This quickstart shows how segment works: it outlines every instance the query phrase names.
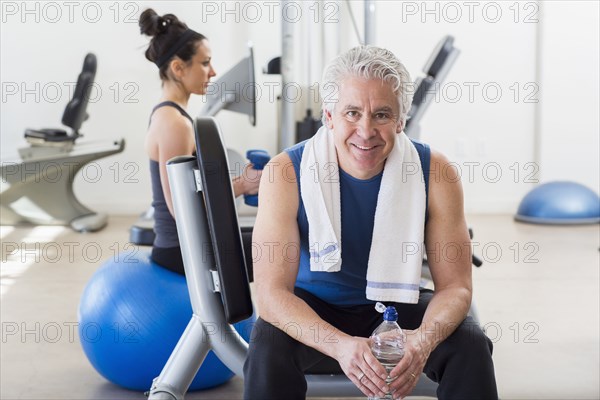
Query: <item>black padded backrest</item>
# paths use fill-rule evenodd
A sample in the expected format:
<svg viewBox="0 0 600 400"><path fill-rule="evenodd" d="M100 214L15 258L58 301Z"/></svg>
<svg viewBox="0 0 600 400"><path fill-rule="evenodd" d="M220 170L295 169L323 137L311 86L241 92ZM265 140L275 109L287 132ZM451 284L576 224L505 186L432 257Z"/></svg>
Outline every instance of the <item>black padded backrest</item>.
<svg viewBox="0 0 600 400"><path fill-rule="evenodd" d="M95 77L97 66L97 60L95 54L89 53L85 57L81 73L79 74L73 96L67 105L63 114L62 123L66 126L70 127L77 134L82 124L88 117L86 110Z"/></svg>
<svg viewBox="0 0 600 400"><path fill-rule="evenodd" d="M202 180L202 190L207 210L207 220L212 242L215 261L220 280L222 301L224 306L225 316L228 323L234 323L250 317L253 313L248 276L240 231L229 172L225 148L222 142L216 122L212 117L201 117L196 120L195 126L197 158Z"/></svg>
<svg viewBox="0 0 600 400"><path fill-rule="evenodd" d="M446 63L448 58L452 52L454 48L454 37L448 35L443 38L438 44L435 50L434 49L433 57L428 61L426 69L426 75L435 78L437 78L440 71Z"/></svg>
<svg viewBox="0 0 600 400"><path fill-rule="evenodd" d="M413 96L412 106L415 112L421 106L425 103L430 101L435 95L434 86L435 82L433 78L429 77L425 77L417 80L417 87ZM413 115L414 113L412 107L408 115ZM430 98L426 97L429 96Z"/></svg>
<svg viewBox="0 0 600 400"><path fill-rule="evenodd" d="M413 98L412 105L409 111L405 129L412 126L414 122L413 118L417 113L421 107L425 107L432 99L435 95L434 84L435 82L433 78L429 77L419 78L416 83L416 89Z"/></svg>
<svg viewBox="0 0 600 400"><path fill-rule="evenodd" d="M426 77L417 79L415 83L416 88L406 122L405 131L410 137L415 136L418 140L419 126L419 122L428 106L436 94L439 90L438 86L444 79L447 73L458 53L458 50L454 48L454 38L449 35L442 38L427 61L423 70L426 74Z"/></svg>

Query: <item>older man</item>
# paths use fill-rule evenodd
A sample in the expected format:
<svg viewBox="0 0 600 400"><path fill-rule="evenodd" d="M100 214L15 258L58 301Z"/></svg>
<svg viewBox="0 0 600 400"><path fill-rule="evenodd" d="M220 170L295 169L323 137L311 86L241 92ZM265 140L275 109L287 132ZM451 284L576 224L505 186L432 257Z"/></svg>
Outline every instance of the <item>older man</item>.
<svg viewBox="0 0 600 400"><path fill-rule="evenodd" d="M273 158L262 177L259 209L252 242L260 249L254 268L259 314L245 367L245 399L293 399L305 397L307 387L303 372L328 356L338 361L343 371L366 396L374 397L392 393L395 399L411 394L422 371L439 384L438 397L442 399L497 399L491 343L468 314L472 294L470 242L463 212L463 195L459 178L445 157L423 144L408 140L403 131L412 98L408 71L389 50L361 45L339 56L326 69L321 83L324 125L314 137L291 148ZM400 324L407 334L405 356L389 374L370 351L369 336L383 318L374 308L375 300L397 307ZM436 292L419 288L422 258L426 250Z"/></svg>

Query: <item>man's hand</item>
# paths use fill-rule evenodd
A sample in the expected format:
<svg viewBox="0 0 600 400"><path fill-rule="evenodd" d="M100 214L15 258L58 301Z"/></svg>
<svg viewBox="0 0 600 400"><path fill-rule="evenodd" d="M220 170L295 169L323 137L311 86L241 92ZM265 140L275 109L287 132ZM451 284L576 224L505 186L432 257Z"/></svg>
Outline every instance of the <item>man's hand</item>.
<svg viewBox="0 0 600 400"><path fill-rule="evenodd" d="M390 372L390 376L393 380L390 385L391 390L395 399L403 398L409 395L415 387L419 379L431 351L426 343L422 341L422 335L420 330L403 330L407 338L405 349L405 355L395 368Z"/></svg>
<svg viewBox="0 0 600 400"><path fill-rule="evenodd" d="M370 340L366 338L356 337L348 337L340 340L335 356L343 371L356 386L368 397L382 397L391 390L386 384L385 380L387 376L385 369L373 355L370 346Z"/></svg>

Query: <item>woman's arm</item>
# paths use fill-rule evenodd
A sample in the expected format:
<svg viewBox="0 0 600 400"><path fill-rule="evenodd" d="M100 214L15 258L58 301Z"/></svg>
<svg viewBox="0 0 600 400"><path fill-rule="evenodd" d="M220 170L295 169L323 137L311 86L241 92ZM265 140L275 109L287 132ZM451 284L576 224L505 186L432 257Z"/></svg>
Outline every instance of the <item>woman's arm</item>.
<svg viewBox="0 0 600 400"><path fill-rule="evenodd" d="M258 170L254 169L252 164L248 164L244 169L241 175L236 177L232 179L232 183L235 197L245 194L250 195L257 194L259 187L262 174L262 170Z"/></svg>

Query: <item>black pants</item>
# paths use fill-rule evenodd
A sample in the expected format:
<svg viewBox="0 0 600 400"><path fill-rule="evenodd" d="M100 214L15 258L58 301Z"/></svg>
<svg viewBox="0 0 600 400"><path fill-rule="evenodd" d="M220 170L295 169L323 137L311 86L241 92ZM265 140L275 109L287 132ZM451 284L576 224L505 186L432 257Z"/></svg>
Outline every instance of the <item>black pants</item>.
<svg viewBox="0 0 600 400"><path fill-rule="evenodd" d="M184 264L182 259L181 248L179 247L162 248L160 247L152 247L151 257L152 261L165 268L173 272L183 275L185 275Z"/></svg>
<svg viewBox="0 0 600 400"><path fill-rule="evenodd" d="M304 375L306 370L328 357L314 349L293 339L294 328L287 329L288 334L259 318L256 323L251 336L249 354L244 366L244 398L257 400L302 399L306 397L307 385ZM492 344L472 318L468 316L448 338L432 352L423 370L431 380L439 383L437 393L438 399L498 399L492 356ZM378 313L372 305L345 307L332 306L307 292L296 288L296 294L300 297L326 321L340 330L352 336L368 337L382 321L382 314ZM411 330L418 328L422 320L426 308L433 294L431 290L421 289L419 304L393 304L397 309L399 317L398 323L403 328Z"/></svg>

